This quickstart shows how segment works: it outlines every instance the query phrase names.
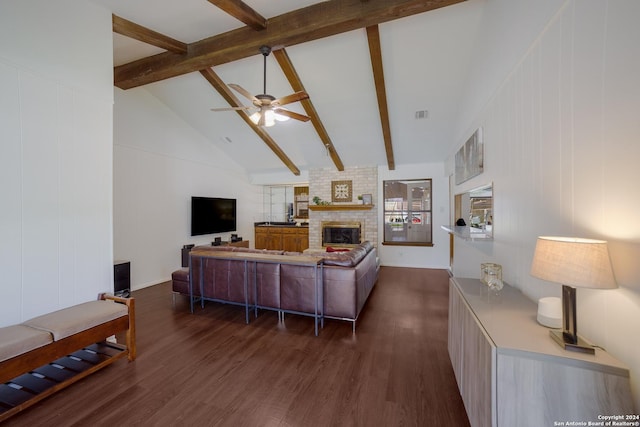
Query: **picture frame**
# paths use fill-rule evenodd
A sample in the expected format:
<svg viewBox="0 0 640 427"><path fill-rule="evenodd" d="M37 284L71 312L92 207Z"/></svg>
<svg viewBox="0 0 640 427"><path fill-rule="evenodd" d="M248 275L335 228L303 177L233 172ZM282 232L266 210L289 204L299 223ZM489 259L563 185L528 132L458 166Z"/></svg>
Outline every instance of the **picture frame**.
<svg viewBox="0 0 640 427"><path fill-rule="evenodd" d="M371 205L372 203L372 194L362 194L362 200L364 205Z"/></svg>
<svg viewBox="0 0 640 427"><path fill-rule="evenodd" d="M483 171L483 138L482 129L480 126L458 151L455 156L455 183L458 185L482 173Z"/></svg>
<svg viewBox="0 0 640 427"><path fill-rule="evenodd" d="M343 180L339 181L331 181L331 194L332 202L352 202L353 199L352 182L351 180Z"/></svg>

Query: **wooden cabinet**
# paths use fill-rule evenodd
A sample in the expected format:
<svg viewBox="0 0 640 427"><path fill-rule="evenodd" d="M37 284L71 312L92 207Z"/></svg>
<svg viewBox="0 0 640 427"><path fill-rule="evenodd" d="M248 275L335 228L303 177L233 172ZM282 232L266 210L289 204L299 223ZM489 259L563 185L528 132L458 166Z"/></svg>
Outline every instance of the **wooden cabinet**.
<svg viewBox="0 0 640 427"><path fill-rule="evenodd" d="M259 227L255 227L255 249L282 250L283 243L282 242L282 234L277 227L268 226L268 227L263 226L263 227L257 226Z"/></svg>
<svg viewBox="0 0 640 427"><path fill-rule="evenodd" d="M541 426L569 420L598 421L598 414L633 414L628 368L603 350L597 349L595 356L567 351L558 346L549 335L549 330L536 322L536 305L516 289L506 285L497 295L476 279L451 278L450 284L448 349L455 375L471 426L477 427L494 426Z"/></svg>
<svg viewBox="0 0 640 427"><path fill-rule="evenodd" d="M298 252L302 252L309 247L308 238L308 228L304 227L293 227L282 229L282 237L283 249L286 251Z"/></svg>
<svg viewBox="0 0 640 427"><path fill-rule="evenodd" d="M449 327L448 348L454 372L467 413L469 419L472 426L493 426L491 416L491 361L492 351L490 339L484 335L484 331L477 323L472 313L465 304L463 299L454 286L451 284L449 294Z"/></svg>
<svg viewBox="0 0 640 427"><path fill-rule="evenodd" d="M296 252L302 252L309 247L308 238L308 227L299 227L285 226L281 227L275 226L255 226L255 249L282 250Z"/></svg>
<svg viewBox="0 0 640 427"><path fill-rule="evenodd" d="M255 249L267 249L268 244L269 228L265 227L261 227L255 226Z"/></svg>

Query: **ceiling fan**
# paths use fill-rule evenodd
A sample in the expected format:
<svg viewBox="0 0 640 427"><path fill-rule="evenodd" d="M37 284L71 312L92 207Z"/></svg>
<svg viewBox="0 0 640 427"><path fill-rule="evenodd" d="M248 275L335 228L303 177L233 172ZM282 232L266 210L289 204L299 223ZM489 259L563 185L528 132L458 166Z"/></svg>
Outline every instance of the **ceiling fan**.
<svg viewBox="0 0 640 427"><path fill-rule="evenodd" d="M239 85L235 84L229 84L229 86L248 99L252 101L253 105L236 107L220 108L211 109L211 111L218 111L241 110L257 108L258 110L249 117L255 125L269 127L274 125L276 120L281 121L285 121L291 118L305 122L311 119L307 116L282 108L282 106L309 98L308 94L304 91L300 91L277 99L273 96L266 93L266 61L267 57L271 52L271 47L262 45L259 50L263 56L264 67L263 68L263 79L264 83L263 90L263 94L253 95Z"/></svg>

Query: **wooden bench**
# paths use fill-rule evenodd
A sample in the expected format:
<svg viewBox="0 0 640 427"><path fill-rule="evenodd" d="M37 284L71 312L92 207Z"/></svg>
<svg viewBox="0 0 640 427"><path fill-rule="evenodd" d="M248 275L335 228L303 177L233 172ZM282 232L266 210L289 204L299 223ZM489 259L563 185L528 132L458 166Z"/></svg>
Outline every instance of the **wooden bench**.
<svg viewBox="0 0 640 427"><path fill-rule="evenodd" d="M99 300L84 303L31 319L21 324L0 328L0 422L60 390L124 357L133 362L136 356L135 335L135 300L131 298L122 298L102 293ZM108 338L116 334L125 332L126 345L109 342Z"/></svg>

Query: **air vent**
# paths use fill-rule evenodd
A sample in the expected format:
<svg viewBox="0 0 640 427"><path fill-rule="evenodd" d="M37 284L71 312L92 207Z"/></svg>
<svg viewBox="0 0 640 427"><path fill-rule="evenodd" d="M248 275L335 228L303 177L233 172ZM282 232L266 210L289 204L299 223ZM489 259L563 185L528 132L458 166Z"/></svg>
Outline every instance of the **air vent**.
<svg viewBox="0 0 640 427"><path fill-rule="evenodd" d="M416 120L423 119L427 119L428 117L428 111L426 110L420 110L415 112L415 116L414 116Z"/></svg>

